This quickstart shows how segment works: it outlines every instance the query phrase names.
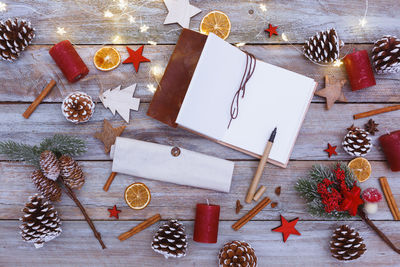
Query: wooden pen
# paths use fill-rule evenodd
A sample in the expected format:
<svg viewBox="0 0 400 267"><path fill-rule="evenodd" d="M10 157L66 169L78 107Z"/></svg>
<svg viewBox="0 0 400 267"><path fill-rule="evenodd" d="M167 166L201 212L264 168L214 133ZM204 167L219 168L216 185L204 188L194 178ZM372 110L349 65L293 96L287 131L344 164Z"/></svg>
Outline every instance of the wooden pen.
<svg viewBox="0 0 400 267"><path fill-rule="evenodd" d="M246 203L250 203L253 199L255 193L260 179L269 156L277 131L277 128L275 127L267 143L263 154L261 158L255 175L249 188L245 201Z"/></svg>

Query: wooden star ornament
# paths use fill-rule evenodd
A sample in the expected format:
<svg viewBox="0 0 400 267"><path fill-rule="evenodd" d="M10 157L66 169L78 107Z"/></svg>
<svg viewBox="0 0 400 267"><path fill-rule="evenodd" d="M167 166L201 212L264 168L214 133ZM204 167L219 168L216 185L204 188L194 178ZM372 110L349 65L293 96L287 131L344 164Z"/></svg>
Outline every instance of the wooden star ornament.
<svg viewBox="0 0 400 267"><path fill-rule="evenodd" d="M287 221L281 214L280 216L281 222L281 226L277 227L271 230L277 232L281 232L283 236L283 241L286 242L286 241L291 234L297 235L301 235L295 228L295 226L297 223L299 219L300 218L296 218L290 221Z"/></svg>
<svg viewBox="0 0 400 267"><path fill-rule="evenodd" d="M126 46L126 48L129 54L129 57L122 63L125 64L131 63L134 65L136 72L138 72L140 65L141 62L151 62L150 60L142 55L144 47L144 45L142 45L139 49L135 51Z"/></svg>
<svg viewBox="0 0 400 267"><path fill-rule="evenodd" d="M115 204L114 207L112 209L108 209L108 210L110 214L111 215L108 217L112 218L110 217L114 217L118 219L119 219L119 213L121 213L121 210L118 210Z"/></svg>
<svg viewBox="0 0 400 267"><path fill-rule="evenodd" d="M116 137L120 136L126 127L127 126L122 126L114 128L113 128L111 124L108 120L104 119L103 124L103 128L102 132L96 132L94 135L95 138L98 139L103 142L104 145L105 153L109 153L111 149L111 146L115 143Z"/></svg>
<svg viewBox="0 0 400 267"><path fill-rule="evenodd" d="M192 17L201 12L201 9L198 8L194 6L189 3L189 0L164 0L164 2L168 10L168 14L164 22L164 24L168 24L177 23L184 28L189 28L190 21L191 17Z"/></svg>
<svg viewBox="0 0 400 267"><path fill-rule="evenodd" d="M331 146L328 142L328 148L324 150L324 151L328 153L328 155L329 159L332 155L337 155L337 154L336 150L337 146Z"/></svg>
<svg viewBox="0 0 400 267"><path fill-rule="evenodd" d="M332 78L334 77L325 76L325 88L322 89L314 93L316 95L327 98L326 99L326 108L329 110L334 104L337 101L347 102L347 100L342 91L343 87L347 81L345 80L336 81Z"/></svg>
<svg viewBox="0 0 400 267"><path fill-rule="evenodd" d="M278 26L272 26L272 24L269 24L269 28L265 29L266 30L264 31L269 33L269 37L271 37L273 35L278 35L277 30Z"/></svg>

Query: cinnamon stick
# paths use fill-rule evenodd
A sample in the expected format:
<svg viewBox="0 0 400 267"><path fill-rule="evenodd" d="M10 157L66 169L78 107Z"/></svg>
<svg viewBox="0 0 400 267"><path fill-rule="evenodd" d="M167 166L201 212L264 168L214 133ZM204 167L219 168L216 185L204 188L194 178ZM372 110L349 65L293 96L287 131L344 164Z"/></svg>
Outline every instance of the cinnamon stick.
<svg viewBox="0 0 400 267"><path fill-rule="evenodd" d="M262 200L245 215L235 223L232 226L232 228L236 231L237 231L247 223L263 209L272 201L267 197L266 197Z"/></svg>
<svg viewBox="0 0 400 267"><path fill-rule="evenodd" d="M379 179L382 190L384 194L389 207L394 218L394 220L399 221L400 219L400 212L397 205L392 193L391 189L389 185L386 177L381 177Z"/></svg>
<svg viewBox="0 0 400 267"><path fill-rule="evenodd" d="M112 172L106 182L103 188L103 190L107 192L114 179L117 174L116 172Z"/></svg>
<svg viewBox="0 0 400 267"><path fill-rule="evenodd" d="M123 241L138 233L152 225L157 222L161 220L161 216L160 214L156 214L150 218L134 227L128 231L120 235L118 238L121 241Z"/></svg>
<svg viewBox="0 0 400 267"><path fill-rule="evenodd" d="M356 114L353 116L355 120L362 118L363 118L376 115L379 114L393 111L400 110L400 105L394 105L396 106L391 106L378 109L373 110L366 112Z"/></svg>
<svg viewBox="0 0 400 267"><path fill-rule="evenodd" d="M37 107L48 94L55 85L57 83L53 80L51 80L38 96L31 104L26 110L23 114L23 117L27 119L28 119L33 112L34 112Z"/></svg>

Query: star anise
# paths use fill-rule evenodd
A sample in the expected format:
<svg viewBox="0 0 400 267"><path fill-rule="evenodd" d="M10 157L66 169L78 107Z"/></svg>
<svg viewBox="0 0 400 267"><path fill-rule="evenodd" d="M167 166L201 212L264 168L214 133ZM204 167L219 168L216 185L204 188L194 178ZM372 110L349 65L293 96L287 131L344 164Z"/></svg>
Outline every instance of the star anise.
<svg viewBox="0 0 400 267"><path fill-rule="evenodd" d="M378 128L377 128L379 124L378 124L372 119L370 119L365 125L365 130L369 132L370 134L375 135L375 132L379 132Z"/></svg>

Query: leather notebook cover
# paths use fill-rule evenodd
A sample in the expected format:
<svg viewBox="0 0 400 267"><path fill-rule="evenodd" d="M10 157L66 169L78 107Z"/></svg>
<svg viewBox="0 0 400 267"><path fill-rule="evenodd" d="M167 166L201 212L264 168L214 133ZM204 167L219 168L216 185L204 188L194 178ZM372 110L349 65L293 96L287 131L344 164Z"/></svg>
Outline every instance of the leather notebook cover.
<svg viewBox="0 0 400 267"><path fill-rule="evenodd" d="M154 95L147 112L147 115L155 119L175 128L178 126L175 122L192 78L207 38L207 36L197 32L186 29L183 29L172 55L167 66L164 74Z"/></svg>

